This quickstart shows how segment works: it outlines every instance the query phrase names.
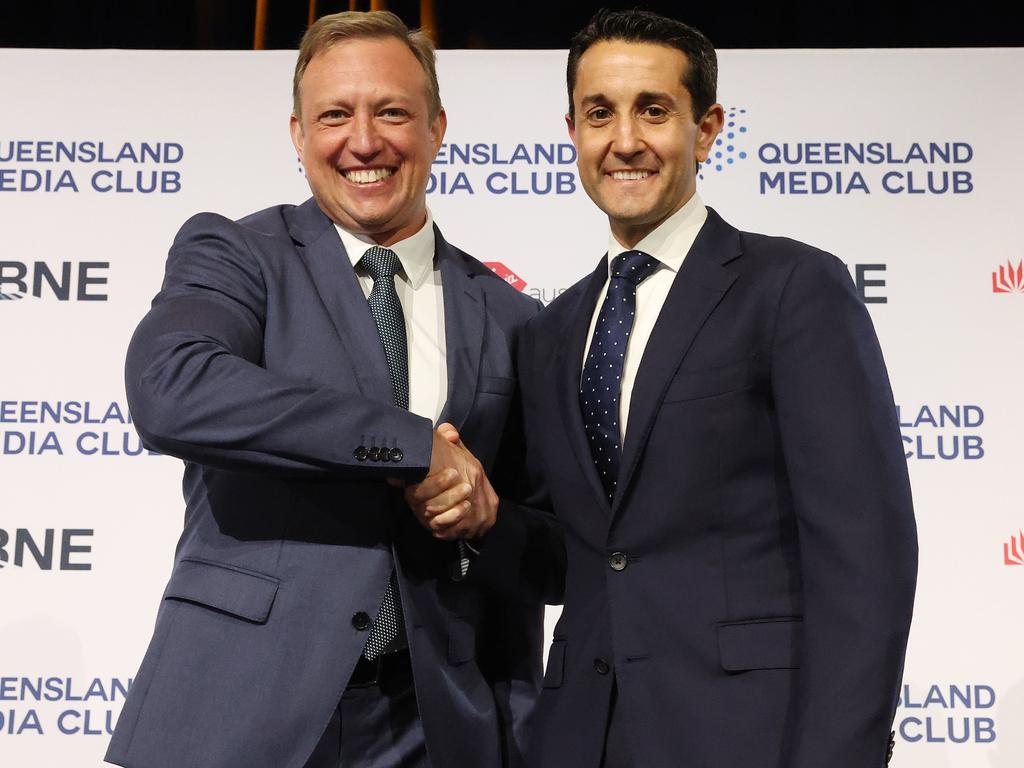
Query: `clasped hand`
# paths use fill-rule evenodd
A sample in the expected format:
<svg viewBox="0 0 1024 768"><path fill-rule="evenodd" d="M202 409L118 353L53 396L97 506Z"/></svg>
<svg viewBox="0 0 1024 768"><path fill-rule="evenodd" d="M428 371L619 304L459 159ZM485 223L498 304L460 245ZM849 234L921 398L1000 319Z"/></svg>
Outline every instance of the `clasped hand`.
<svg viewBox="0 0 1024 768"><path fill-rule="evenodd" d="M429 472L424 480L405 489L405 498L417 519L436 538L447 541L480 538L495 524L498 504L498 498L480 463L464 445L454 425L443 423L435 430Z"/></svg>

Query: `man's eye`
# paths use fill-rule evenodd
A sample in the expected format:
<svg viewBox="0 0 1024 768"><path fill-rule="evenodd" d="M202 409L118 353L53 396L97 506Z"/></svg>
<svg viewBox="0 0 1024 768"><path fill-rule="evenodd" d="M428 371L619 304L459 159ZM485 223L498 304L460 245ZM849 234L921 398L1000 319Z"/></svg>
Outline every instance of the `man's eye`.
<svg viewBox="0 0 1024 768"><path fill-rule="evenodd" d="M599 124L608 121L611 117L611 110L604 108L596 108L587 114L587 118L589 122Z"/></svg>
<svg viewBox="0 0 1024 768"><path fill-rule="evenodd" d="M403 120L408 118L408 114L404 109L398 108L386 108L380 112L382 118L394 121L399 120Z"/></svg>
<svg viewBox="0 0 1024 768"><path fill-rule="evenodd" d="M644 116L654 119L662 119L668 116L668 111L659 106L652 105L645 108L643 111Z"/></svg>
<svg viewBox="0 0 1024 768"><path fill-rule="evenodd" d="M320 121L331 124L336 124L342 122L348 118L348 114L341 110L330 110L320 114Z"/></svg>

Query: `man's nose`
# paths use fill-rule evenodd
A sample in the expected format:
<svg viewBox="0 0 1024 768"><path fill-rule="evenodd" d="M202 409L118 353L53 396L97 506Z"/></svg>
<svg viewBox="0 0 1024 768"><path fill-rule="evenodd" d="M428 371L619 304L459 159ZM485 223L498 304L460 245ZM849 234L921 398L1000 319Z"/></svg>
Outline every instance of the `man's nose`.
<svg viewBox="0 0 1024 768"><path fill-rule="evenodd" d="M364 158L372 157L380 151L382 142L380 133L373 115L363 113L355 115L351 123L352 129L348 141L349 150L354 154Z"/></svg>
<svg viewBox="0 0 1024 768"><path fill-rule="evenodd" d="M624 157L629 157L637 154L643 150L644 144L642 128L635 119L629 117L617 121L613 135L612 151L617 155Z"/></svg>

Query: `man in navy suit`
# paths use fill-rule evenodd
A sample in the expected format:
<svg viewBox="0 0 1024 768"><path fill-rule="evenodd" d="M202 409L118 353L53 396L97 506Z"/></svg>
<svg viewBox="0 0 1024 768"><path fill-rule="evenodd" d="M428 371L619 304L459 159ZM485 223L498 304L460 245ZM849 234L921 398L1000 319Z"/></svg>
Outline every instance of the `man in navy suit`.
<svg viewBox="0 0 1024 768"><path fill-rule="evenodd" d="M707 158L723 125L723 109L715 99L717 68L714 50L702 33L645 11L597 15L574 39L568 60L569 132L575 144L583 187L609 220L608 252L593 271L526 325L519 362L530 473L565 530L568 561L563 612L554 632L528 762L532 768L571 766L663 768L881 768L886 762L912 610L917 560L916 534L906 467L888 377L868 314L838 258L798 242L737 231L703 203L696 192L696 167Z"/></svg>
<svg viewBox="0 0 1024 768"><path fill-rule="evenodd" d="M541 603L491 592L475 577L473 553L456 540L481 538L496 523L497 495L487 479L502 451L520 455L516 426L505 429L507 415L517 409L513 352L520 327L539 307L442 238L425 205L425 184L445 131L431 44L389 13L345 13L323 18L308 29L295 70L292 134L314 196L301 206L277 206L236 221L203 213L186 222L170 250L163 287L130 344L125 375L132 414L147 447L185 459L185 524L151 642L111 741L106 760L134 768L488 767L520 764L526 722L540 684ZM433 505L406 506L400 485L428 476L445 487ZM476 456L443 438L433 425L450 421Z"/></svg>

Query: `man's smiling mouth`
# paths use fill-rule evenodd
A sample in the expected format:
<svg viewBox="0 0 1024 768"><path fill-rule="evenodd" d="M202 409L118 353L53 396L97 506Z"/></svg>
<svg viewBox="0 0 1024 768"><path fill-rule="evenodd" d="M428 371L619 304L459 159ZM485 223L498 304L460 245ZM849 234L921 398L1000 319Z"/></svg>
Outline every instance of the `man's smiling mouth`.
<svg viewBox="0 0 1024 768"><path fill-rule="evenodd" d="M356 184L367 184L381 181L393 175L394 170L390 168L375 168L373 169L362 169L342 171L342 174L347 180Z"/></svg>

